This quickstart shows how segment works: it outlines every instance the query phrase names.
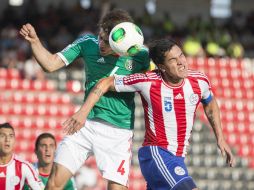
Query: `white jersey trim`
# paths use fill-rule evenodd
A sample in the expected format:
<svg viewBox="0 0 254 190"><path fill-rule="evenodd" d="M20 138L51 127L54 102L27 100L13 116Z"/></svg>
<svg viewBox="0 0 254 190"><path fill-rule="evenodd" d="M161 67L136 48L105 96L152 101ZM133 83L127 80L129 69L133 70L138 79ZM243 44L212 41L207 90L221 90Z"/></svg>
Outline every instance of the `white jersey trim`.
<svg viewBox="0 0 254 190"><path fill-rule="evenodd" d="M66 58L65 58L61 52L58 52L57 55L61 58L65 65L66 66L68 66L70 64Z"/></svg>

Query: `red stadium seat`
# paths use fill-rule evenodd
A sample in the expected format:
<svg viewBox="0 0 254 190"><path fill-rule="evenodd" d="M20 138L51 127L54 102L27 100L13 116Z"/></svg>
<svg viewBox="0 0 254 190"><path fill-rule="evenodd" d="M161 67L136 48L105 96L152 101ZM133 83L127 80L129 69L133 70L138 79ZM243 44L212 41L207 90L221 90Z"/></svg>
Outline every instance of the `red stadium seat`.
<svg viewBox="0 0 254 190"><path fill-rule="evenodd" d="M82 91L82 83L81 85L80 81L74 80L76 81L68 81L67 84L67 90L72 93L78 93Z"/></svg>
<svg viewBox="0 0 254 190"><path fill-rule="evenodd" d="M21 81L21 89L26 90L31 90L31 81L27 79L25 79Z"/></svg>
<svg viewBox="0 0 254 190"><path fill-rule="evenodd" d="M6 79L7 77L7 69L3 68L0 68L0 79Z"/></svg>
<svg viewBox="0 0 254 190"><path fill-rule="evenodd" d="M19 79L20 77L20 71L17 69L11 68L7 70L7 78L10 79L15 79L13 78Z"/></svg>
<svg viewBox="0 0 254 190"><path fill-rule="evenodd" d="M6 79L0 78L0 89L6 89L7 87L7 83Z"/></svg>

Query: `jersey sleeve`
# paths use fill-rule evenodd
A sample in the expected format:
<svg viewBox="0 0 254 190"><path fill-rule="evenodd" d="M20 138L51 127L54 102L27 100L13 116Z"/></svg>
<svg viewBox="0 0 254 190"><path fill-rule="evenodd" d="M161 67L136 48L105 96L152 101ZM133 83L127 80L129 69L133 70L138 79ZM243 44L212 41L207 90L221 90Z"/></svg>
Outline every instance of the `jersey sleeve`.
<svg viewBox="0 0 254 190"><path fill-rule="evenodd" d="M45 188L44 185L40 179L37 172L36 171L32 165L27 162L25 162L24 164L23 162L22 169L22 173L25 177L26 184L31 188L29 189L36 190L43 190Z"/></svg>
<svg viewBox="0 0 254 190"><path fill-rule="evenodd" d="M212 100L212 96L211 85L207 77L206 76L203 80L199 80L199 84L201 89L201 101L203 104L207 104Z"/></svg>
<svg viewBox="0 0 254 190"><path fill-rule="evenodd" d="M76 59L82 56L82 50L81 43L84 43L93 38L89 35L84 35L86 36L82 36L77 39L72 43L70 44L66 47L60 52L57 53L57 54L64 62L67 67L70 63L71 63Z"/></svg>
<svg viewBox="0 0 254 190"><path fill-rule="evenodd" d="M117 92L136 92L141 91L142 86L142 82L144 82L146 81L146 77L145 74L144 74L136 73L138 74L134 74L126 76L119 75L115 75L114 85Z"/></svg>

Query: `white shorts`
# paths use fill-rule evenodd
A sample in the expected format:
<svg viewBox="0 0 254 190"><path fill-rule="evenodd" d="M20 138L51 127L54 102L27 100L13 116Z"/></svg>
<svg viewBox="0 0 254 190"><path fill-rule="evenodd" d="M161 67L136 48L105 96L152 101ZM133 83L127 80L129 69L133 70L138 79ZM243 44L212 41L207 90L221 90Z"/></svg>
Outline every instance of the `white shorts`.
<svg viewBox="0 0 254 190"><path fill-rule="evenodd" d="M121 129L101 120L87 120L84 127L79 131L72 135L67 136L62 140L57 149L54 161L64 166L71 171L72 174L75 174L84 163L87 158L91 155L94 154L98 168L105 179L116 182L125 186L128 186L128 179L132 153L131 155L133 132L134 131L126 129Z"/></svg>

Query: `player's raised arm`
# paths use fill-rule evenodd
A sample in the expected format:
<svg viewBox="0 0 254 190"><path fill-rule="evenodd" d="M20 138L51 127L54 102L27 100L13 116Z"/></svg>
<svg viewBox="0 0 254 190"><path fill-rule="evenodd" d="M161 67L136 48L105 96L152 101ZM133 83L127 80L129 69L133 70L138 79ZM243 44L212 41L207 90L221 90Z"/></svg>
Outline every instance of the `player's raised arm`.
<svg viewBox="0 0 254 190"><path fill-rule="evenodd" d="M232 153L230 148L224 138L224 137L221 126L220 112L219 107L215 98L213 96L213 99L207 104L203 104L204 110L209 122L212 127L217 140L217 144L223 156L226 156L226 161L229 165L231 168L234 164L234 157Z"/></svg>
<svg viewBox="0 0 254 190"><path fill-rule="evenodd" d="M61 58L56 54L54 54L50 53L47 49L46 50L40 41L39 37L38 37L34 28L31 24L27 23L28 24L23 25L21 29L20 30L20 34L30 43L32 50L34 56L37 61L43 69L44 71L48 72L52 72L61 68L65 65Z"/></svg>
<svg viewBox="0 0 254 190"><path fill-rule="evenodd" d="M100 80L92 90L88 96L86 100L79 110L70 118L66 120L63 124L64 130L67 134L72 134L74 133L83 127L87 117L89 113L96 103L99 101L100 97L108 91L111 90L111 91L115 91L114 82L114 76L109 76L111 77L104 78Z"/></svg>

